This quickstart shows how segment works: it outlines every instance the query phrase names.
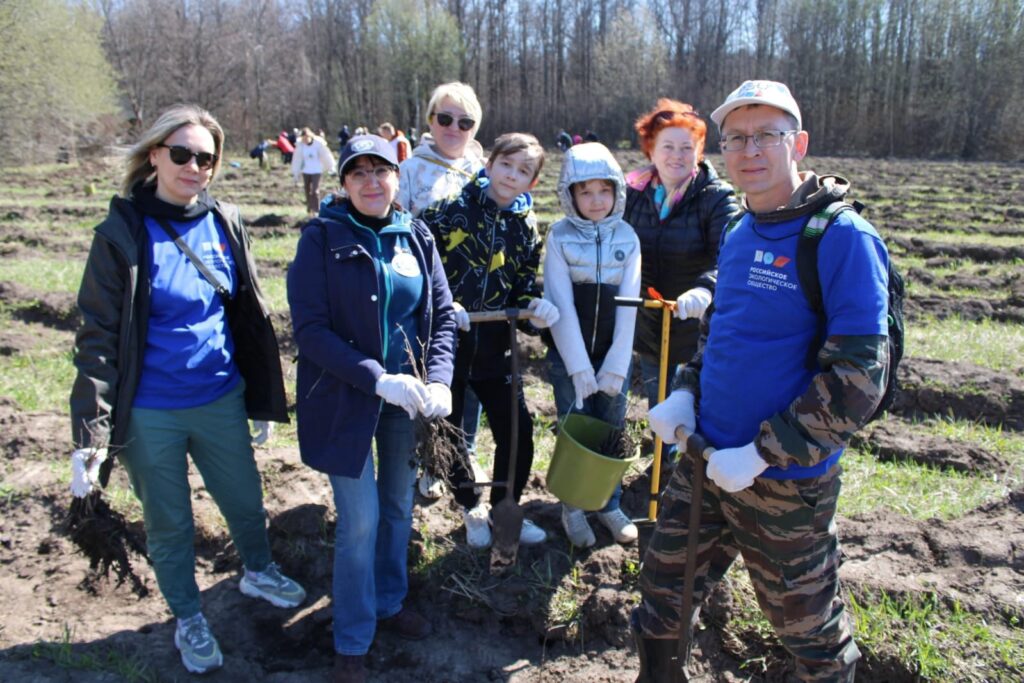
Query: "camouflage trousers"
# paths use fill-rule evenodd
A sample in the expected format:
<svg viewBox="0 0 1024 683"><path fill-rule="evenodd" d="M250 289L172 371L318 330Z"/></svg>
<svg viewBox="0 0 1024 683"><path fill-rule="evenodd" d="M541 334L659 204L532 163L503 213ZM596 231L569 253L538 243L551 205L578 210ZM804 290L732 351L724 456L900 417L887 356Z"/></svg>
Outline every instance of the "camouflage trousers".
<svg viewBox="0 0 1024 683"><path fill-rule="evenodd" d="M861 655L852 637L852 626L838 591L839 548L835 522L836 506L841 484L839 464L821 477L802 480L756 479L753 486L733 494L722 491L712 480L706 479L701 513L691 628L697 623L699 606L741 552L760 606L785 648L796 658L795 676L804 681L853 681L855 665ZM680 631L693 462L690 456L681 459L661 497L656 527L643 561L640 578L641 604L637 614L640 633L646 638L677 638Z"/></svg>

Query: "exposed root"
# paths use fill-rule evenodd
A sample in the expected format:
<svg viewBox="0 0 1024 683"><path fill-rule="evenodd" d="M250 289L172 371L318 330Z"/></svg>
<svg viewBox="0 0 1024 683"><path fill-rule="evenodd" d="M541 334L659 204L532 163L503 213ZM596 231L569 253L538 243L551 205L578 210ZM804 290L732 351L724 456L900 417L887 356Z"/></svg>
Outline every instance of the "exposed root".
<svg viewBox="0 0 1024 683"><path fill-rule="evenodd" d="M100 578L108 579L112 568L119 586L128 581L134 594L141 598L149 594L149 590L135 572L129 554L134 553L149 562L143 538L129 529L124 516L112 509L103 497L101 491L96 490L84 498L74 498L64 525L72 541L89 560L90 570L80 585L95 593L95 584Z"/></svg>

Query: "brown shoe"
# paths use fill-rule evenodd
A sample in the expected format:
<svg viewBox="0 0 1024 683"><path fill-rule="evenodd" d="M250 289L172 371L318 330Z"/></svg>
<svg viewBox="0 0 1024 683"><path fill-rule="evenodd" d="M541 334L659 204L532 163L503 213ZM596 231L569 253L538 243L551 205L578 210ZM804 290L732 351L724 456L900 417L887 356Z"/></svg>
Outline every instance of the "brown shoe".
<svg viewBox="0 0 1024 683"><path fill-rule="evenodd" d="M432 626L423 616L410 608L404 606L397 614L377 621L378 627L382 630L391 631L403 638L411 640L421 640L432 633Z"/></svg>
<svg viewBox="0 0 1024 683"><path fill-rule="evenodd" d="M335 653L334 666L332 674L332 679L333 683L365 683L366 679L365 659L365 655L346 655Z"/></svg>

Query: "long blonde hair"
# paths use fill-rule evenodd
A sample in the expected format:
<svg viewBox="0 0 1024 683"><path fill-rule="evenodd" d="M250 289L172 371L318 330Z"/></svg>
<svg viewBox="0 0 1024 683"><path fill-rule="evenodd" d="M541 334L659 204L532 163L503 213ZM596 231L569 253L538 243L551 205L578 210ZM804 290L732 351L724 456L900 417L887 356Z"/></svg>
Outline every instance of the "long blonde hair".
<svg viewBox="0 0 1024 683"><path fill-rule="evenodd" d="M121 198L130 198L134 186L141 181L145 183L155 182L155 167L150 163L149 156L153 148L162 143L179 128L188 125L196 125L207 129L213 137L217 158L212 168L210 183L215 178L221 166L224 138L224 132L217 120L207 111L193 104L177 104L164 111L152 125L130 149L127 156L125 173L120 190Z"/></svg>

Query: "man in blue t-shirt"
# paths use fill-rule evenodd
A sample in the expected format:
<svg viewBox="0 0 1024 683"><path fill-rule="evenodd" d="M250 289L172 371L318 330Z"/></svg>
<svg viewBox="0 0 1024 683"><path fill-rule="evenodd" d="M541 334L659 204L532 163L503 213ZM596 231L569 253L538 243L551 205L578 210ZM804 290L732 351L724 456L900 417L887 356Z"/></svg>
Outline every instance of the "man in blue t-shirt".
<svg viewBox="0 0 1024 683"><path fill-rule="evenodd" d="M801 681L852 681L859 654L838 588L839 546L834 520L840 484L840 459L845 442L869 419L885 390L887 366L887 251L875 229L852 211L842 212L824 235L817 249L824 318L812 310L797 276L797 243L810 217L847 195L847 180L797 170L809 147L798 106L785 84L769 81L746 81L710 116L720 128L724 164L733 183L745 194L745 215L723 237L715 299L704 318L697 354L684 369L679 388L649 413L652 429L668 443L678 442L684 432L699 432L716 451L709 457L701 512L692 615L681 615L693 459L683 458L663 493L656 529L645 556L640 581L642 602L632 616L641 655L641 681L671 680L669 671L686 663L673 660L682 623L692 630L702 600L741 553L759 602L783 645L795 657L795 674ZM808 360L812 345L817 346L816 364Z"/></svg>

